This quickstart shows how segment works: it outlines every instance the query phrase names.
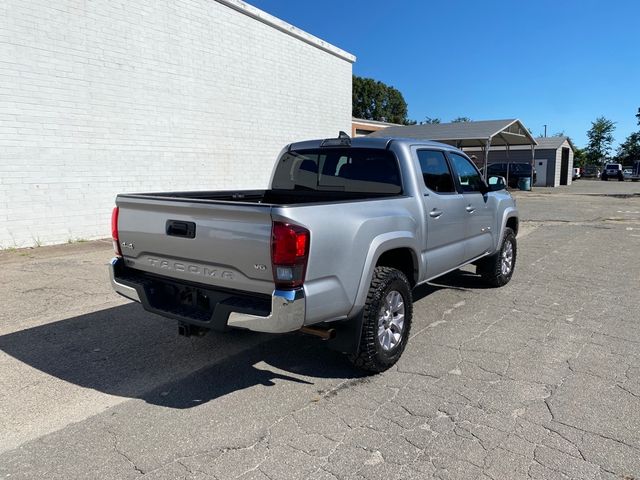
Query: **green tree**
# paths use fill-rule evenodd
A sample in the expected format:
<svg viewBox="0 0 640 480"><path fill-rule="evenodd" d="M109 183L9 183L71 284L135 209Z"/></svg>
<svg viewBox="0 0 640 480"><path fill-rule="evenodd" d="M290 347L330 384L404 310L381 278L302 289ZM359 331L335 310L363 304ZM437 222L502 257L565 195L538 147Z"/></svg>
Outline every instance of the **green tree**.
<svg viewBox="0 0 640 480"><path fill-rule="evenodd" d="M615 129L615 122L607 119L602 116L596 119L587 133L589 141L585 151L586 157L589 163L594 164L604 163L611 150L614 139L613 132Z"/></svg>
<svg viewBox="0 0 640 480"><path fill-rule="evenodd" d="M402 124L409 124L410 120L407 117L407 104L401 92L393 87L373 79L360 77L354 75L352 83L352 113L354 117L370 120L383 121Z"/></svg>
<svg viewBox="0 0 640 480"><path fill-rule="evenodd" d="M451 119L451 123L460 123L469 122L473 121L468 117L465 117L464 116L460 117L457 117L452 120Z"/></svg>
<svg viewBox="0 0 640 480"><path fill-rule="evenodd" d="M630 165L635 161L640 159L640 131L632 132L619 147L616 156L617 160L621 163ZM635 115L636 116L638 125L640 125L640 107Z"/></svg>
<svg viewBox="0 0 640 480"><path fill-rule="evenodd" d="M585 150L586 149L582 149L575 147L574 154L574 166L577 167L583 167L587 165L587 160Z"/></svg>
<svg viewBox="0 0 640 480"><path fill-rule="evenodd" d="M441 119L436 117L426 117L424 121L420 123L427 124L439 124L441 123Z"/></svg>
<svg viewBox="0 0 640 480"><path fill-rule="evenodd" d="M630 134L626 139L619 147L617 153L617 157L618 161L624 165L628 165L632 164L636 160L640 160L640 131Z"/></svg>

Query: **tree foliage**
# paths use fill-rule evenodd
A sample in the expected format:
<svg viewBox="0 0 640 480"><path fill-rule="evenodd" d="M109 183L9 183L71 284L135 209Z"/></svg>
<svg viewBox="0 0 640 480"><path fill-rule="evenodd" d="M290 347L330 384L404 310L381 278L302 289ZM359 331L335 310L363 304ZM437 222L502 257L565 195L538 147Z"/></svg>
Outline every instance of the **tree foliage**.
<svg viewBox="0 0 640 480"><path fill-rule="evenodd" d="M420 123L427 124L439 124L441 123L441 119L436 117L426 117L424 121Z"/></svg>
<svg viewBox="0 0 640 480"><path fill-rule="evenodd" d="M395 88L373 79L360 77L354 75L352 85L352 113L354 117L370 120L383 121L402 124L410 124L411 122L407 117L407 104L401 92Z"/></svg>
<svg viewBox="0 0 640 480"><path fill-rule="evenodd" d="M640 131L630 134L626 139L619 147L617 154L617 158L620 163L625 164L632 164L636 160L640 160Z"/></svg>
<svg viewBox="0 0 640 480"><path fill-rule="evenodd" d="M640 159L640 131L632 132L619 147L616 156L617 160L621 163L630 165L635 161ZM638 125L640 125L640 107L635 115L637 119Z"/></svg>
<svg viewBox="0 0 640 480"><path fill-rule="evenodd" d="M615 122L607 119L602 116L596 119L587 133L589 141L585 151L586 157L589 162L595 164L600 163L604 163L609 155L614 140L613 133L615 129Z"/></svg>
<svg viewBox="0 0 640 480"><path fill-rule="evenodd" d="M471 122L472 120L468 117L460 116L462 117L457 117L451 120L451 123L458 123Z"/></svg>
<svg viewBox="0 0 640 480"><path fill-rule="evenodd" d="M577 167L583 167L587 165L587 160L585 150L577 147L575 147L574 154L574 166Z"/></svg>

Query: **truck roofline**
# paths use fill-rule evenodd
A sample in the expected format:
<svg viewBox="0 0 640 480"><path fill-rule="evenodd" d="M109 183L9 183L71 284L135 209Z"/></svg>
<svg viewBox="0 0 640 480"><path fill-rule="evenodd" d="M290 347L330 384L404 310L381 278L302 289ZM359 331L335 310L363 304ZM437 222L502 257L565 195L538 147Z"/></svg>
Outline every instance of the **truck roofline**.
<svg viewBox="0 0 640 480"><path fill-rule="evenodd" d="M434 141L400 137L368 137L355 137L351 139L351 148L366 148L387 149L392 142L406 145L408 146L421 145L438 148L457 151L460 150L450 145ZM316 139L291 143L286 150L302 150L324 148L336 148L332 146L321 146L326 139Z"/></svg>

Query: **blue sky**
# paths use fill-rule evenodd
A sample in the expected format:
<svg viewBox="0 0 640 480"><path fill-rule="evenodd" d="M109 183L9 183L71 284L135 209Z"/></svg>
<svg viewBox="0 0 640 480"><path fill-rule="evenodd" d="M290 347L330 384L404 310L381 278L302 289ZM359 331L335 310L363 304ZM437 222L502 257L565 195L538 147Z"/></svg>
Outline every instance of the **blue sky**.
<svg viewBox="0 0 640 480"><path fill-rule="evenodd" d="M411 0L384 1L380 0L248 0L254 5L357 56L353 69L354 74L377 79L400 89L409 105L409 117L419 121L428 116L448 121L457 116L467 116L474 120L509 118L520 118L536 135L543 132L546 123L548 135L564 130L581 148L587 144L586 132L595 118L602 115L616 122L616 145L637 127L635 115L640 105L640 0L496 1L451 0L443 2Z"/></svg>

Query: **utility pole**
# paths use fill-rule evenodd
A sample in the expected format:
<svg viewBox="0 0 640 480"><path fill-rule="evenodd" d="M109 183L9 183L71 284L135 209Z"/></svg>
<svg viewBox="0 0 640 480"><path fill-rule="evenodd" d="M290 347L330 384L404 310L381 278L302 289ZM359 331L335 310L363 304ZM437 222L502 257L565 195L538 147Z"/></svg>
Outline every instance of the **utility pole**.
<svg viewBox="0 0 640 480"><path fill-rule="evenodd" d="M544 124L544 136L546 139L547 135L547 126L548 125Z"/></svg>

